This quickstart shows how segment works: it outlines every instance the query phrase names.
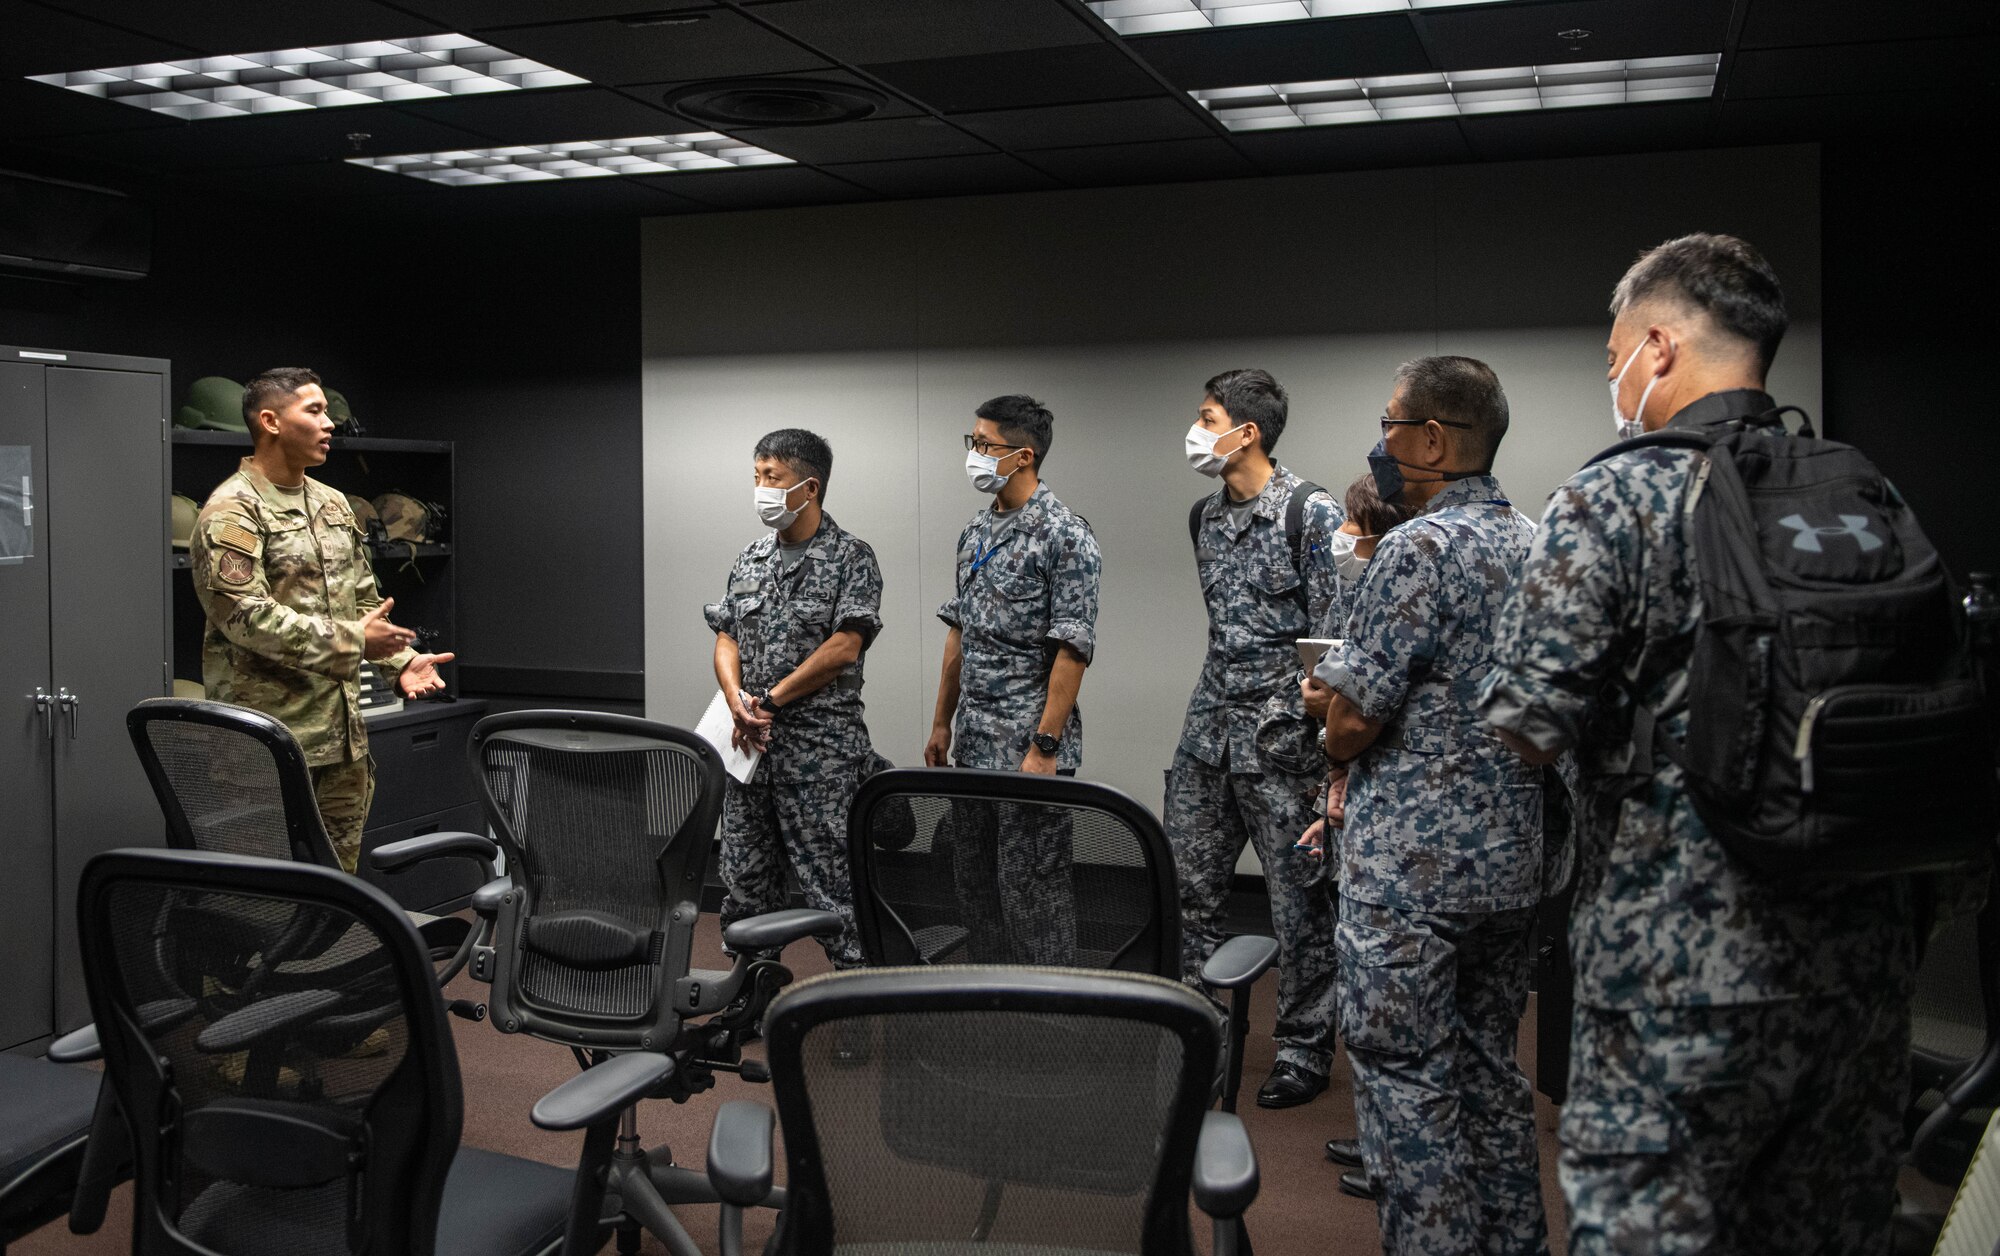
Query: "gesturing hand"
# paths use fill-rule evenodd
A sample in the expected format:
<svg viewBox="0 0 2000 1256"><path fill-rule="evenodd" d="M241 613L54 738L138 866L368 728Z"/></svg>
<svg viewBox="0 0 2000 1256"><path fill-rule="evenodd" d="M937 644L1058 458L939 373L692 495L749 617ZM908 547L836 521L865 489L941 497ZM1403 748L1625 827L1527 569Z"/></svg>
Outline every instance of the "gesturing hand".
<svg viewBox="0 0 2000 1256"><path fill-rule="evenodd" d="M418 654L402 671L398 680L399 687L406 698L417 699L432 693L443 691L447 686L437 670L439 665L453 661L456 657L454 653L447 652L439 654Z"/></svg>
<svg viewBox="0 0 2000 1256"><path fill-rule="evenodd" d="M393 597L382 602L364 616L361 622L364 639L364 657L370 661L378 661L389 657L414 643L415 633L389 621L387 617L394 604Z"/></svg>

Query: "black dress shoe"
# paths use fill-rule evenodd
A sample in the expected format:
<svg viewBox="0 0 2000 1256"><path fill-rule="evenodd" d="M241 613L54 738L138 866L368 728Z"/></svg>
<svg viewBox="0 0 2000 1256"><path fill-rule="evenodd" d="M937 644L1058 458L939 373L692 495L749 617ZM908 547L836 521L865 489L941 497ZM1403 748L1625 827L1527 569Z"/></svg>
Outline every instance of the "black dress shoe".
<svg viewBox="0 0 2000 1256"><path fill-rule="evenodd" d="M1343 1194L1359 1199L1373 1201L1378 1197L1364 1169L1356 1168L1342 1173L1339 1179L1339 1189Z"/></svg>
<svg viewBox="0 0 2000 1256"><path fill-rule="evenodd" d="M1363 1160L1357 1139L1335 1138L1327 1141L1325 1145L1327 1158L1334 1163L1349 1168L1360 1168L1363 1164Z"/></svg>
<svg viewBox="0 0 2000 1256"><path fill-rule="evenodd" d="M1281 1061L1276 1064L1257 1094L1257 1106L1269 1109L1287 1108L1308 1103L1324 1091L1329 1084L1326 1076L1313 1074L1289 1062Z"/></svg>

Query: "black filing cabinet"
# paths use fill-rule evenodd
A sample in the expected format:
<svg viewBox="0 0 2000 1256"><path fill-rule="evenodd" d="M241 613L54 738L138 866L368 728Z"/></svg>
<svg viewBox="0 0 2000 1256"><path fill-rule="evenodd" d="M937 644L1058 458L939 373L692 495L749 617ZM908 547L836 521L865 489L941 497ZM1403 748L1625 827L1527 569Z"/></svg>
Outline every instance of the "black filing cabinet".
<svg viewBox="0 0 2000 1256"><path fill-rule="evenodd" d="M368 720L370 749L376 765L376 791L365 835L361 873L409 909L454 911L482 881L476 865L466 858L431 861L403 873L383 874L371 870L365 852L387 843L439 831L487 832L487 823L466 753L472 727L486 711L485 701L470 699L453 702L416 702Z"/></svg>

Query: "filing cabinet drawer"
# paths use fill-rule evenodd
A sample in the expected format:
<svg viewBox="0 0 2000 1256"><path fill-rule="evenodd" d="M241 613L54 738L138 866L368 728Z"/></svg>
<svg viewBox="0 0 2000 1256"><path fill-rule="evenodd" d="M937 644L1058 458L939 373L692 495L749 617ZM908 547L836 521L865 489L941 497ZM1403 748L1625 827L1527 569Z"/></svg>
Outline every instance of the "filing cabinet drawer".
<svg viewBox="0 0 2000 1256"><path fill-rule="evenodd" d="M397 823L480 801L465 755L470 732L483 709L459 710L472 704L460 703L445 709L450 714L416 721L399 715L387 717L380 725L370 725L369 748L376 762L376 791L370 819L370 827Z"/></svg>
<svg viewBox="0 0 2000 1256"><path fill-rule="evenodd" d="M360 875L382 889L404 907L415 910L428 910L465 898L483 883L483 875L472 859L449 858L423 863L401 872L391 874L374 871L368 861L366 853L381 845L434 832L464 831L485 834L487 829L482 806L471 804L396 824L372 828L365 832Z"/></svg>

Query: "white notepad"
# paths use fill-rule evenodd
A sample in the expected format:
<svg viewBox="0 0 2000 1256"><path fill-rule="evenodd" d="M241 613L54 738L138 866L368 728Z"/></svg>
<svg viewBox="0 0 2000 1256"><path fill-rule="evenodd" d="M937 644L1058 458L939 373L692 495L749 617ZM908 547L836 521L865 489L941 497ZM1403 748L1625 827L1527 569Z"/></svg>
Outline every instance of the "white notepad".
<svg viewBox="0 0 2000 1256"><path fill-rule="evenodd" d="M761 757L761 750L752 749L747 751L737 749L731 744L734 722L725 696L719 688L695 730L697 734L710 743L720 756L727 771L740 782L747 784Z"/></svg>
<svg viewBox="0 0 2000 1256"><path fill-rule="evenodd" d="M1296 640L1296 649L1304 671L1309 675L1313 672L1319 661L1330 648L1342 644L1343 639L1323 639L1301 638Z"/></svg>

